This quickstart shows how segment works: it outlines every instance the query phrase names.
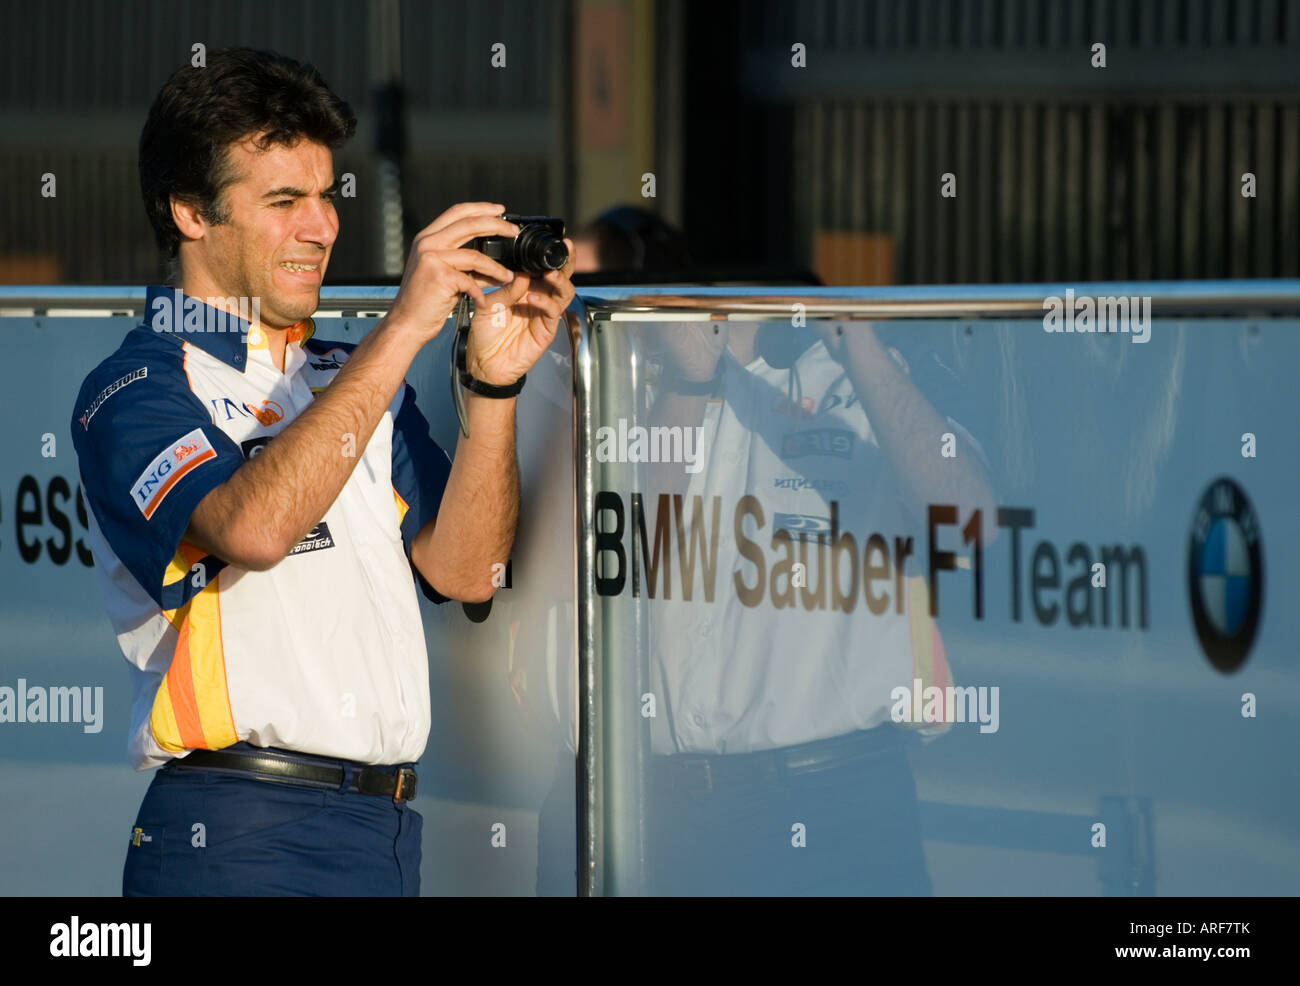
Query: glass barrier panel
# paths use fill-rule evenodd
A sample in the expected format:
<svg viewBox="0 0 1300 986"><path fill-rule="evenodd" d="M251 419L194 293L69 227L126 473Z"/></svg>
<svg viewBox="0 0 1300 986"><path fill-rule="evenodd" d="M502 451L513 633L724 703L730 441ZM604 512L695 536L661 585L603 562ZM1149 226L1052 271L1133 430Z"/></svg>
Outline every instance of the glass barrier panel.
<svg viewBox="0 0 1300 986"><path fill-rule="evenodd" d="M10 314L0 319L7 349L0 380L6 414L0 430L0 619L0 773L7 794L0 824L0 892L11 895L120 895L129 834L153 772L134 772L125 754L132 696L128 670L105 610L69 428L80 382L141 319L139 315L108 316L108 310L138 306L143 294L106 297L100 314ZM538 867L538 810L547 818L575 800L574 515L570 341L562 335L530 375L517 407L523 505L514 552L490 605L434 604L419 595L429 659L432 729L422 758L415 809L423 815L422 892L427 895L576 893L576 838L569 806L567 838L558 839ZM435 440L451 454L459 430L448 387L449 330L420 352L408 376ZM377 320L337 312L316 317L319 338L356 343ZM90 288L37 298L45 306L97 304ZM29 715L39 692L63 703ZM389 297L373 291L372 309L385 310Z"/></svg>
<svg viewBox="0 0 1300 986"><path fill-rule="evenodd" d="M666 314L654 296L591 306L589 340L598 372L587 436L600 676L591 762L600 764L593 877L599 891L636 894L1289 895L1300 889L1300 796L1278 771L1300 734L1294 649L1300 528L1294 517L1300 326L1294 318L1138 318L1116 333L1048 332L1043 318L866 320L817 314L815 297L776 299L808 308L806 319L722 311L703 293Z"/></svg>
<svg viewBox="0 0 1300 986"><path fill-rule="evenodd" d="M891 308L889 291L847 293L876 299L873 319L812 292L724 306L716 289L681 296L605 289L578 297L563 335L530 374L518 407L521 524L504 582L489 607L422 602L434 722L419 768L425 894L1295 894L1300 807L1284 758L1300 735L1296 634L1295 412L1300 350L1296 284L1182 285L1179 297L1211 311L1134 317L1128 333L1045 332L1040 286L1008 288L1011 314L967 288L906 289L911 301ZM103 606L68 428L79 383L138 320L139 291L51 290L25 315L11 288L0 294L8 343L0 493L0 767L13 795L0 830L0 882L10 894L118 894L128 831L151 775L133 773L124 754L131 686ZM445 333L419 355L408 376L439 445L456 448ZM325 292L318 333L355 343L388 305L392 289ZM66 708L30 716L32 694L57 690Z"/></svg>

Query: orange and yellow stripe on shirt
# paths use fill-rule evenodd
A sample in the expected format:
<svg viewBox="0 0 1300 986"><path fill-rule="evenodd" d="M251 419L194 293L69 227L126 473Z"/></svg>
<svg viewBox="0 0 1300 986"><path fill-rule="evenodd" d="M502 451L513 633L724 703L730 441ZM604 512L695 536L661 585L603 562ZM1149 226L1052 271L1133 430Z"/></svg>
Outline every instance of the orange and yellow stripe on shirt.
<svg viewBox="0 0 1300 986"><path fill-rule="evenodd" d="M404 520L405 516L408 511L408 505L394 487L393 491L398 517L398 523L399 529Z"/></svg>
<svg viewBox="0 0 1300 986"><path fill-rule="evenodd" d="M150 723L155 740L162 749L174 753L189 749L220 749L238 742L230 704L221 631L220 607L217 581L215 576L183 606L163 613L178 633L172 661L159 686L152 709ZM191 567L205 556L201 550L183 541L166 571L164 584L195 577Z"/></svg>

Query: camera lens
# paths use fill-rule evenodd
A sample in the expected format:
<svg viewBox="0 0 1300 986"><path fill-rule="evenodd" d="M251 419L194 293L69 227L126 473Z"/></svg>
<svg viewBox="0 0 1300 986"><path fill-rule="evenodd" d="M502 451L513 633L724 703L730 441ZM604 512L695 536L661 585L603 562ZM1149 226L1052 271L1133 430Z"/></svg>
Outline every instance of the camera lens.
<svg viewBox="0 0 1300 986"><path fill-rule="evenodd" d="M563 241L552 236L544 249L543 263L548 269L557 270L563 268L569 257L567 248Z"/></svg>
<svg viewBox="0 0 1300 986"><path fill-rule="evenodd" d="M529 273L542 273L563 268L568 259L568 250L562 239L556 236L543 225L526 226L516 239L515 246L516 259L522 272Z"/></svg>

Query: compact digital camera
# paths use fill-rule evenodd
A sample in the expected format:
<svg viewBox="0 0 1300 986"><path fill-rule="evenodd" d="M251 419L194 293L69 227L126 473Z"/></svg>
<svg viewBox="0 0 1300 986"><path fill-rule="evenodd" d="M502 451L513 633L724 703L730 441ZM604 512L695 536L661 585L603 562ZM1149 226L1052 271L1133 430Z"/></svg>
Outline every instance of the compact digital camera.
<svg viewBox="0 0 1300 986"><path fill-rule="evenodd" d="M476 237L469 245L513 271L534 276L563 268L570 256L564 242L565 224L562 218L505 214L502 218L519 226L521 231L517 237L495 236Z"/></svg>

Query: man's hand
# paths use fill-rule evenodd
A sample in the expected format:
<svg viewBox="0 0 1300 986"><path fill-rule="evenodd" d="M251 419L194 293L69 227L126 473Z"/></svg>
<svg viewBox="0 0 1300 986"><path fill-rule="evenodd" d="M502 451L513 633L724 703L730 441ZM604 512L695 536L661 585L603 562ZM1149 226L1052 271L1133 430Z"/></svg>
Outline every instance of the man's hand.
<svg viewBox="0 0 1300 986"><path fill-rule="evenodd" d="M515 446L515 398L498 399L470 394L467 403L471 437L460 436L437 516L422 527L411 543L411 560L427 581L444 596L470 602L481 602L493 596L492 564L508 562L518 517L519 485ZM552 343L562 315L575 293L569 278L575 265L573 242L565 239L570 258L563 269L535 277L506 271L505 286L485 298L473 294L477 303L468 338L466 368L473 377L488 384L506 387L528 371Z"/></svg>
<svg viewBox="0 0 1300 986"><path fill-rule="evenodd" d="M575 264L575 248L572 240L565 238L569 259L562 269L539 277L516 273L506 285L483 300L476 295L476 313L471 323L466 358L467 368L471 376L490 385L508 386L529 370L549 347L556 333L561 317L576 293L570 280Z"/></svg>
<svg viewBox="0 0 1300 986"><path fill-rule="evenodd" d="M413 241L400 288L386 320L419 334L426 343L439 334L461 293L469 294L480 308L487 306L482 287L511 283L515 276L510 270L477 250L463 247L472 238L488 235L517 236L518 226L499 218L505 210L501 204L474 202L455 204L417 234Z"/></svg>
<svg viewBox="0 0 1300 986"><path fill-rule="evenodd" d="M990 479L979 456L957 429L958 455L950 460L937 453L939 439L951 426L931 401L932 396L923 392L908 370L901 369L870 323L860 322L842 324L826 318L809 321L831 356L844 367L879 444L912 510L922 520L926 504L958 504L964 516L978 508L984 520L983 542L986 547L997 537L996 502Z"/></svg>
<svg viewBox="0 0 1300 986"><path fill-rule="evenodd" d="M714 378L722 352L726 349L729 337L729 324L725 322L685 322L670 326L659 331L659 338L665 350L664 355L669 365L664 367L670 378L678 377L688 382L700 382Z"/></svg>

